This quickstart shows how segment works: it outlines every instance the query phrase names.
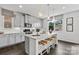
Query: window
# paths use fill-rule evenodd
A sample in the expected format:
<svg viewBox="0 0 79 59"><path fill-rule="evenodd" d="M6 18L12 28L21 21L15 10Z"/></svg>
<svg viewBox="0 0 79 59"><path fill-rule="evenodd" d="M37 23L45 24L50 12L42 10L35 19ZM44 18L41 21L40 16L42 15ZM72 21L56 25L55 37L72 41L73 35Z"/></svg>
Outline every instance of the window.
<svg viewBox="0 0 79 59"><path fill-rule="evenodd" d="M51 34L54 29L54 23L50 22L49 23L49 31Z"/></svg>
<svg viewBox="0 0 79 59"><path fill-rule="evenodd" d="M4 9L2 7L1 12L1 13L4 17L4 28L12 28L12 17L14 17L14 12L6 9Z"/></svg>
<svg viewBox="0 0 79 59"><path fill-rule="evenodd" d="M12 28L12 17L10 16L4 16L4 28Z"/></svg>

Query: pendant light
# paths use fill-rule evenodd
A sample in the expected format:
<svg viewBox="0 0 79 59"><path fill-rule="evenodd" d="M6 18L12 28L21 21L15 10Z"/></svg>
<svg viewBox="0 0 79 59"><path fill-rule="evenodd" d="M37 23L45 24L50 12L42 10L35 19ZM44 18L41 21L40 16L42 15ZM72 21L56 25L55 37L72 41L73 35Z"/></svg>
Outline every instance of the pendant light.
<svg viewBox="0 0 79 59"><path fill-rule="evenodd" d="M53 16L52 23L54 23L54 33L55 31L55 25L57 21L55 18L54 11L55 10L53 5Z"/></svg>
<svg viewBox="0 0 79 59"><path fill-rule="evenodd" d="M53 17L52 22L55 23L58 21L56 20L55 19L54 12L55 8L54 10L54 4L53 7Z"/></svg>
<svg viewBox="0 0 79 59"><path fill-rule="evenodd" d="M55 22L56 22L54 15L54 5L53 7L53 11L52 9L53 13L53 19L50 19L50 10L51 12L50 8L51 9L49 4L47 5L48 7L48 18L47 16L48 21Z"/></svg>
<svg viewBox="0 0 79 59"><path fill-rule="evenodd" d="M48 21L54 23L54 30L52 31L55 31L55 22L56 24L57 20L55 20L54 12L55 8L54 10L54 4L53 7L53 11L52 9L53 13L53 16L52 17L54 18L50 19L49 10L51 11L50 8L49 4L48 6Z"/></svg>

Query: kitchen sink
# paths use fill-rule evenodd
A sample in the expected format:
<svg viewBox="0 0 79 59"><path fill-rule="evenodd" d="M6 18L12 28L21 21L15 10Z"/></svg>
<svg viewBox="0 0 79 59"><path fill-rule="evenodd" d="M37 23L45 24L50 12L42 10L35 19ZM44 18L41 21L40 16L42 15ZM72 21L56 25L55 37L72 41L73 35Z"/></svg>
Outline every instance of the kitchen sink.
<svg viewBox="0 0 79 59"><path fill-rule="evenodd" d="M4 32L0 32L0 34L4 34Z"/></svg>
<svg viewBox="0 0 79 59"><path fill-rule="evenodd" d="M31 35L34 36L41 36L39 35Z"/></svg>

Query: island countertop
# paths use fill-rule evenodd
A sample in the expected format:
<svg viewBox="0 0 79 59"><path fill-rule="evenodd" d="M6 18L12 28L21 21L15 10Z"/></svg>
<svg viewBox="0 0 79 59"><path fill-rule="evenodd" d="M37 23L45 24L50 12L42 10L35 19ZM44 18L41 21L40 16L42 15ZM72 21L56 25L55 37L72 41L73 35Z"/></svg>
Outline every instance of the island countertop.
<svg viewBox="0 0 79 59"><path fill-rule="evenodd" d="M41 40L49 38L53 36L53 35L57 35L58 34L54 33L49 34L51 33L48 33L44 34L40 34L40 36L32 36L36 34L25 34L25 36L33 39Z"/></svg>

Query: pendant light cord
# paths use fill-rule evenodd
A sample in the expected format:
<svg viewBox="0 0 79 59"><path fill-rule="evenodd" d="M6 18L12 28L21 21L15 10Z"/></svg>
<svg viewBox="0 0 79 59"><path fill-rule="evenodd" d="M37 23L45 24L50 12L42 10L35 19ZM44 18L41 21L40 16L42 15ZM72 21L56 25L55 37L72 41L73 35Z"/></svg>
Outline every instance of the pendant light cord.
<svg viewBox="0 0 79 59"><path fill-rule="evenodd" d="M48 20L49 18L49 4L47 4L48 8Z"/></svg>
<svg viewBox="0 0 79 59"><path fill-rule="evenodd" d="M54 4L53 7L53 20L55 20L54 15Z"/></svg>

